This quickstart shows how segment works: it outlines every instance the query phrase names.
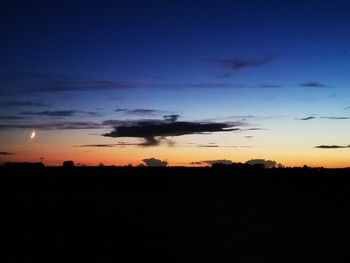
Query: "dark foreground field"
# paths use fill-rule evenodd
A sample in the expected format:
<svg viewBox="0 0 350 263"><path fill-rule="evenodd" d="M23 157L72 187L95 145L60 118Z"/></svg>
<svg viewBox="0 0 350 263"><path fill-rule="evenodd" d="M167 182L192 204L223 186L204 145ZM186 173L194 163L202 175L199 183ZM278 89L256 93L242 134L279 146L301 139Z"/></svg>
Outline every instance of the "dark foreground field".
<svg viewBox="0 0 350 263"><path fill-rule="evenodd" d="M167 261L218 262L317 262L324 260L331 262L349 262L350 240L350 170L275 169L271 170L257 169L244 170L207 168L74 168L70 169L56 168L19 169L0 167L1 217L1 262L83 262L87 260L96 262Z"/></svg>

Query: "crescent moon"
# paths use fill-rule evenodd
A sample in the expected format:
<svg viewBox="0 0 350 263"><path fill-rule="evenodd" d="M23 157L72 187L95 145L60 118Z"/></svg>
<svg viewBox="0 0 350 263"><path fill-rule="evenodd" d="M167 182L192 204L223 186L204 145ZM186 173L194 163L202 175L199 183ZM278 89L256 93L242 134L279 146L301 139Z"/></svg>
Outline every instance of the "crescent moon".
<svg viewBox="0 0 350 263"><path fill-rule="evenodd" d="M33 130L30 136L31 139L34 139L36 135L36 132L34 131Z"/></svg>

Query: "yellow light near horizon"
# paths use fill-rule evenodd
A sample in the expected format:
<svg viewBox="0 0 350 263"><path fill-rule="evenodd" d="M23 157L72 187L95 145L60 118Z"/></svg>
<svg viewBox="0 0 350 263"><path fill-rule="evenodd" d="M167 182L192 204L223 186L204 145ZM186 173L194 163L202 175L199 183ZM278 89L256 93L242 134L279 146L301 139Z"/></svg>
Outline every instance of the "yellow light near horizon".
<svg viewBox="0 0 350 263"><path fill-rule="evenodd" d="M34 131L33 130L30 136L30 139L34 139L36 135L36 132Z"/></svg>

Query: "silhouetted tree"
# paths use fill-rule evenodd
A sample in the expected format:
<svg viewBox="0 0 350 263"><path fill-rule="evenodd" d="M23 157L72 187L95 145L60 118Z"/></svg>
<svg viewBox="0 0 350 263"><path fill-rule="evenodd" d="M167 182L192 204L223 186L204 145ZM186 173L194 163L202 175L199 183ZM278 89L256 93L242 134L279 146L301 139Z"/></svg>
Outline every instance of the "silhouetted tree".
<svg viewBox="0 0 350 263"><path fill-rule="evenodd" d="M75 167L74 162L70 160L66 161L63 162L63 167L68 168L70 168Z"/></svg>

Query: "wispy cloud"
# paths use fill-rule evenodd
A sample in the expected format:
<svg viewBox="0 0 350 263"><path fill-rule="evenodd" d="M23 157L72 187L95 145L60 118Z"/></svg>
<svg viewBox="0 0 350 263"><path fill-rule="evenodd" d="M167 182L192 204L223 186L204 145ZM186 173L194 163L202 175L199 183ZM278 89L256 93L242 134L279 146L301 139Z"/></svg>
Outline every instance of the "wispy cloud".
<svg viewBox="0 0 350 263"><path fill-rule="evenodd" d="M174 83L165 85L166 87L177 88L184 88L205 89L214 89L212 90L219 89L274 89L280 88L284 87L281 85L271 84L251 85L247 85L238 83L213 82L209 82L205 83L206 82L202 83Z"/></svg>
<svg viewBox="0 0 350 263"><path fill-rule="evenodd" d="M230 116L211 118L205 119L202 121L216 121L234 119L240 119L241 121L245 121L246 119L250 119L263 120L276 119L288 117L287 115L272 115L268 116L248 115L228 115Z"/></svg>
<svg viewBox="0 0 350 263"><path fill-rule="evenodd" d="M6 101L2 103L0 103L0 107L50 107L50 105L41 102L29 101Z"/></svg>
<svg viewBox="0 0 350 263"><path fill-rule="evenodd" d="M205 148L219 148L220 146L219 145L209 144L199 144L194 147Z"/></svg>
<svg viewBox="0 0 350 263"><path fill-rule="evenodd" d="M61 92L82 91L91 91L118 90L135 88L137 87L135 84L118 82L116 81L94 81L96 80L89 81L85 80L87 81L64 82L60 82L52 83L46 87L40 88L34 91L41 92Z"/></svg>
<svg viewBox="0 0 350 263"><path fill-rule="evenodd" d="M132 109L118 108L120 109L116 109L115 112L119 112L128 115L145 116L153 116L161 114L166 114L170 112L168 111L153 109L148 109L142 108L136 109Z"/></svg>
<svg viewBox="0 0 350 263"><path fill-rule="evenodd" d="M0 152L0 155L12 155L15 153L7 152Z"/></svg>
<svg viewBox="0 0 350 263"><path fill-rule="evenodd" d="M350 117L344 116L323 116L319 117L311 116L306 116L308 117L299 118L295 118L295 120L307 121L311 120L320 119L337 120L346 120L350 119Z"/></svg>
<svg viewBox="0 0 350 263"><path fill-rule="evenodd" d="M339 149L346 148L350 148L350 145L318 145L320 146L315 146L315 148L324 149Z"/></svg>
<svg viewBox="0 0 350 263"><path fill-rule="evenodd" d="M46 123L24 123L4 124L0 124L0 129L6 130L9 129L34 129L32 128L43 130L65 130L86 129L104 129L108 127L102 124L94 122L50 122Z"/></svg>
<svg viewBox="0 0 350 263"><path fill-rule="evenodd" d="M88 111L72 110L60 110L56 111L26 111L20 112L21 115L38 116L58 117L72 117L77 115L94 116L101 116L100 113L92 111Z"/></svg>
<svg viewBox="0 0 350 263"><path fill-rule="evenodd" d="M324 117L320 117L320 119L324 119L335 120L345 120L350 119L350 117L342 116L322 116Z"/></svg>
<svg viewBox="0 0 350 263"><path fill-rule="evenodd" d="M20 112L21 115L40 116L44 116L57 117L71 117L75 115L76 113L76 111L74 110L61 110L59 111L45 111L35 112L31 111L25 112Z"/></svg>
<svg viewBox="0 0 350 263"><path fill-rule="evenodd" d="M310 88L327 88L329 87L325 84L318 81L310 81L300 84L300 86Z"/></svg>
<svg viewBox="0 0 350 263"><path fill-rule="evenodd" d="M144 146L144 143L134 143L118 142L119 143L107 144L95 144L77 145L73 147L77 147L98 148L105 148L116 147L120 147L122 148L128 146Z"/></svg>
<svg viewBox="0 0 350 263"><path fill-rule="evenodd" d="M254 58L248 58L236 57L224 59L218 58L210 59L210 61L214 62L227 69L234 71L238 71L249 68L262 66L271 63L276 57L275 55L271 55L269 56Z"/></svg>
<svg viewBox="0 0 350 263"><path fill-rule="evenodd" d="M282 85L274 84L261 84L263 85L259 85L258 87L263 88L270 88L268 89L273 88L271 89L276 88L282 88L283 86Z"/></svg>
<svg viewBox="0 0 350 263"><path fill-rule="evenodd" d="M251 146L247 146L233 145L222 145L214 143L203 144L193 143L188 143L188 145L182 147L190 147L207 148L251 148Z"/></svg>
<svg viewBox="0 0 350 263"><path fill-rule="evenodd" d="M307 116L309 117L300 118L296 118L294 119L299 120L306 121L316 119L316 117L312 116Z"/></svg>
<svg viewBox="0 0 350 263"><path fill-rule="evenodd" d="M208 89L218 89L227 88L231 89L242 88L246 88L247 86L241 84L229 83L217 83L210 82L206 83L175 83L167 85L168 86L178 88L190 88L203 89L201 88Z"/></svg>
<svg viewBox="0 0 350 263"><path fill-rule="evenodd" d="M269 129L261 128L247 128L245 129L240 129L243 131L262 131L267 130Z"/></svg>
<svg viewBox="0 0 350 263"><path fill-rule="evenodd" d="M21 116L0 116L0 120L5 121L12 121L23 120L27 119L27 117Z"/></svg>
<svg viewBox="0 0 350 263"><path fill-rule="evenodd" d="M2 72L0 75L0 87L8 86L17 91L33 93L44 92L58 92L91 91L110 91L115 90L130 89L138 87L138 85L133 83L119 81L90 79L82 77L65 75L40 73L36 72L22 72L10 73Z"/></svg>

